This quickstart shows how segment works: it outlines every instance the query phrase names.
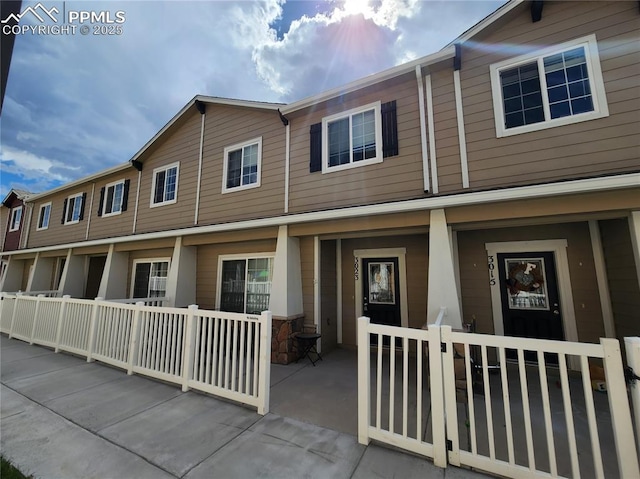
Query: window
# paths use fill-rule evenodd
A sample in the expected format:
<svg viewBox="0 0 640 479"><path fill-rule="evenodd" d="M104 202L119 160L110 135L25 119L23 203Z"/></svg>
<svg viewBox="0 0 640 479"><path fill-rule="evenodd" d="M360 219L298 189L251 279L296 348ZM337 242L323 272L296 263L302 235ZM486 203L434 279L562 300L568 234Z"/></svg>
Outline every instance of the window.
<svg viewBox="0 0 640 479"><path fill-rule="evenodd" d="M154 169L151 204L152 207L175 203L177 200L178 174L180 164L176 163L165 167L163 167Z"/></svg>
<svg viewBox="0 0 640 479"><path fill-rule="evenodd" d="M311 125L310 134L310 173L321 171L325 173L382 162L383 158L398 155L398 142L396 108L396 101L384 103L377 102L323 118L321 123Z"/></svg>
<svg viewBox="0 0 640 479"><path fill-rule="evenodd" d="M97 215L105 217L119 214L127 209L127 202L130 180L121 180L102 187L100 193L100 200Z"/></svg>
<svg viewBox="0 0 640 479"><path fill-rule="evenodd" d="M261 159L262 145L262 137L244 143L225 148L224 153L223 193L256 187L260 186Z"/></svg>
<svg viewBox="0 0 640 479"><path fill-rule="evenodd" d="M223 311L253 314L258 314L269 309L269 305L273 265L273 257L262 256L249 258L221 258L219 270L219 309Z"/></svg>
<svg viewBox="0 0 640 479"><path fill-rule="evenodd" d="M36 230L44 230L48 228L50 219L51 209L51 204L50 202L40 206L37 226Z"/></svg>
<svg viewBox="0 0 640 479"><path fill-rule="evenodd" d="M490 66L493 95L497 137L539 130L607 116L608 112L595 35L586 37L532 54L526 55Z"/></svg>
<svg viewBox="0 0 640 479"><path fill-rule="evenodd" d="M169 268L169 259L160 259L158 260L142 260L134 262L134 277L132 283L132 287L131 298L165 297L166 293L166 285Z"/></svg>
<svg viewBox="0 0 640 479"><path fill-rule="evenodd" d="M20 228L20 224L22 215L22 206L17 207L11 210L11 214L9 230L11 232L16 231Z"/></svg>
<svg viewBox="0 0 640 479"><path fill-rule="evenodd" d="M78 222L83 219L84 213L84 207L86 196L86 192L68 197L64 202L63 211L62 224L73 224Z"/></svg>

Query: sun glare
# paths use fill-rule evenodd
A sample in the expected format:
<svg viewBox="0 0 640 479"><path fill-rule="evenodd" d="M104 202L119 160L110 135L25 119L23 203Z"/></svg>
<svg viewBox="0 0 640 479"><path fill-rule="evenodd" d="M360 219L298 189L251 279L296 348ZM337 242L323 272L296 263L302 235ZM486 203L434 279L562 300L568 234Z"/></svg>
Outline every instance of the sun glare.
<svg viewBox="0 0 640 479"><path fill-rule="evenodd" d="M343 7L344 12L349 15L358 14L365 14L370 12L371 8L369 4L369 0L345 0Z"/></svg>

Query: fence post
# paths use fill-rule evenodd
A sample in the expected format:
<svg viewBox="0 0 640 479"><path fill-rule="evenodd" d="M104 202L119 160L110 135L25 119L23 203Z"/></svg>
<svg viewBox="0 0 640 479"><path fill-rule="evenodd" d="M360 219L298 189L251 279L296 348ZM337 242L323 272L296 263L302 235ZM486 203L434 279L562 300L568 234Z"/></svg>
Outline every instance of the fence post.
<svg viewBox="0 0 640 479"><path fill-rule="evenodd" d="M271 345L272 325L272 315L271 311L264 311L260 316L260 352L258 362L259 373L258 382L258 414L265 415L269 412L270 386Z"/></svg>
<svg viewBox="0 0 640 479"><path fill-rule="evenodd" d="M146 304L143 301L139 301L135 303L135 310L134 314L129 346L128 357L128 361L127 374L132 376L133 372L134 360L138 349L139 336L140 324L140 316L142 311L142 307Z"/></svg>
<svg viewBox="0 0 640 479"><path fill-rule="evenodd" d="M447 468L447 451L445 421L446 409L445 405L444 388L442 341L441 336L443 327L431 324L428 326L429 336L429 366L432 418L434 457L434 465L443 468Z"/></svg>
<svg viewBox="0 0 640 479"><path fill-rule="evenodd" d="M357 382L358 388L358 404L357 408L358 414L358 440L360 444L368 445L370 441L368 432L371 413L370 380L370 358L369 329L370 319L367 317L359 317L357 320L357 344L358 366L358 378Z"/></svg>
<svg viewBox="0 0 640 479"><path fill-rule="evenodd" d="M104 299L100 297L96 297L94 301L90 322L89 335L89 343L87 347L87 362L93 362L93 351L97 333L96 326L99 308L99 303Z"/></svg>
<svg viewBox="0 0 640 479"><path fill-rule="evenodd" d="M184 343L182 363L182 391L185 392L189 391L188 383L193 373L193 365L194 361L193 352L193 346L195 338L195 312L198 308L198 305L193 304L188 306L188 312L186 318Z"/></svg>
<svg viewBox="0 0 640 479"><path fill-rule="evenodd" d="M38 294L36 298L36 304L31 331L30 340L30 345L34 345L34 338L37 324L41 300L45 295L43 294Z"/></svg>
<svg viewBox="0 0 640 479"><path fill-rule="evenodd" d="M14 324L15 326L16 313L18 309L19 299L23 298L22 297L22 293L21 292L17 292L14 304L14 309L13 309L9 335L10 340L13 336Z"/></svg>
<svg viewBox="0 0 640 479"><path fill-rule="evenodd" d="M56 341L55 352L58 353L59 349L62 330L63 319L66 312L67 305L70 295L63 295L62 300L56 331Z"/></svg>
<svg viewBox="0 0 640 479"><path fill-rule="evenodd" d="M603 362L607 386L612 425L619 469L621 477L640 477L640 472L629 404L627 394L620 345L618 339L601 338L600 342L604 351L604 358Z"/></svg>
<svg viewBox="0 0 640 479"><path fill-rule="evenodd" d="M624 337L627 361L627 364L636 376L640 376L640 337ZM640 384L637 380L632 380L629 388L632 400L635 422L635 426L637 437L640 438ZM638 452L640 455L640 440L639 438L638 446Z"/></svg>

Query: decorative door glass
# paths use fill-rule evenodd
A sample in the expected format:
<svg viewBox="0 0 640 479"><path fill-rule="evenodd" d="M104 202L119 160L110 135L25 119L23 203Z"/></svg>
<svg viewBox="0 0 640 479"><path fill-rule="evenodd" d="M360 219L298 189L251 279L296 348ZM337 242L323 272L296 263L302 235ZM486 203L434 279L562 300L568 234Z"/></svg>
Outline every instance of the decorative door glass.
<svg viewBox="0 0 640 479"><path fill-rule="evenodd" d="M546 272L543 258L521 258L513 259L505 258L506 283L509 309L528 310L549 310L549 301L547 289Z"/></svg>
<svg viewBox="0 0 640 479"><path fill-rule="evenodd" d="M395 277L394 262L371 262L368 264L369 294L369 304L396 304Z"/></svg>

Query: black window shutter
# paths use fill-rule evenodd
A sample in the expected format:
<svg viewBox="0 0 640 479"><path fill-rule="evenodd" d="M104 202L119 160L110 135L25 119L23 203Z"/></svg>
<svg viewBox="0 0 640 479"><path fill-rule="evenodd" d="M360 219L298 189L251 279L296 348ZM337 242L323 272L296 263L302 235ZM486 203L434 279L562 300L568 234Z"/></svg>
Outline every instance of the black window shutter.
<svg viewBox="0 0 640 479"><path fill-rule="evenodd" d="M82 194L82 202L80 211L79 220L83 220L84 216L85 206L87 194L86 192Z"/></svg>
<svg viewBox="0 0 640 479"><path fill-rule="evenodd" d="M105 187L102 187L100 191L100 197L98 209L97 214L98 218L102 216L103 207L103 203L105 194Z"/></svg>
<svg viewBox="0 0 640 479"><path fill-rule="evenodd" d="M399 154L397 126L396 101L387 102L381 105L382 126L383 146L383 157L395 156Z"/></svg>
<svg viewBox="0 0 640 479"><path fill-rule="evenodd" d="M310 130L310 173L317 172L322 170L322 123L319 123L311 125Z"/></svg>
<svg viewBox="0 0 640 479"><path fill-rule="evenodd" d="M123 196L121 210L123 212L127 210L128 202L128 197L130 184L130 180L128 178L124 183L123 192Z"/></svg>
<svg viewBox="0 0 640 479"><path fill-rule="evenodd" d="M68 201L68 199L65 199L63 205L62 213L61 224L64 224L65 222L66 213Z"/></svg>

